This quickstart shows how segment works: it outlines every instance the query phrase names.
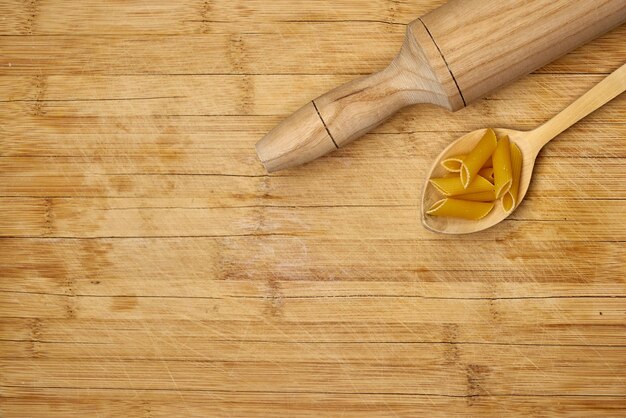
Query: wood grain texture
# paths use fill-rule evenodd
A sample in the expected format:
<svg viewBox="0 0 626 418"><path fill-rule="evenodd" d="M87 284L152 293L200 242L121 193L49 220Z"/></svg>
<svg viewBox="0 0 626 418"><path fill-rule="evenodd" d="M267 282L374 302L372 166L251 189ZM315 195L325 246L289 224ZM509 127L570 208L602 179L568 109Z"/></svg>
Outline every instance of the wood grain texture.
<svg viewBox="0 0 626 418"><path fill-rule="evenodd" d="M0 334L0 415L5 416L321 416L382 416L623 415L626 410L626 124L626 98L621 96L558 137L541 152L527 197L511 219L490 230L460 239L426 232L419 223L420 188L431 162L454 137L490 125L527 131L551 117L626 61L625 26L616 30L454 114L432 106L406 108L357 143L303 167L268 176L255 156L254 143L280 120L317 95L361 75L381 70L396 53L408 23L444 1L245 1L117 2L49 0L27 1L10 0L0 3Z"/></svg>

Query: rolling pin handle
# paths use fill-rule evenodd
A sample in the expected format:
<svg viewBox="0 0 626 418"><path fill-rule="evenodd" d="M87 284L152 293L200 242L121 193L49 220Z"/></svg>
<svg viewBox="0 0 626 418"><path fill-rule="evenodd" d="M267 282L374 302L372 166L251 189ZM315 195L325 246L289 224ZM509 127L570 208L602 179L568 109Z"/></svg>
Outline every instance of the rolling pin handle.
<svg viewBox="0 0 626 418"><path fill-rule="evenodd" d="M451 110L456 110L464 106L463 100L446 65L422 22L418 19L408 26L406 39L400 52L387 68L377 73L347 83L313 100L283 121L256 144L257 154L269 173L275 171L309 162L341 147L368 132L405 106L418 103L432 103Z"/></svg>
<svg viewBox="0 0 626 418"><path fill-rule="evenodd" d="M313 102L310 102L284 120L261 139L256 145L256 152L268 172L272 172L306 163L331 152L338 148L325 126L318 113Z"/></svg>

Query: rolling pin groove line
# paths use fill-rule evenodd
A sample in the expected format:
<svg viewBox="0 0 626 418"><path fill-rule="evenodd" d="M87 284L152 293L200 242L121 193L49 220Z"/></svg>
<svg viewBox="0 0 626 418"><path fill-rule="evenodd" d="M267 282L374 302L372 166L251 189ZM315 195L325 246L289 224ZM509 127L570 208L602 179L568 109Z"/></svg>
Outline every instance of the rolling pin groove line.
<svg viewBox="0 0 626 418"><path fill-rule="evenodd" d="M312 100L312 103L318 116L320 119L326 131L336 148L339 149L339 147L337 143L327 127L326 123L322 117L314 100Z"/></svg>
<svg viewBox="0 0 626 418"><path fill-rule="evenodd" d="M421 18L417 18L423 25L440 55L454 82L456 86L464 106L468 106L462 92L456 79L445 57L436 41L432 35L426 24L425 24Z"/></svg>

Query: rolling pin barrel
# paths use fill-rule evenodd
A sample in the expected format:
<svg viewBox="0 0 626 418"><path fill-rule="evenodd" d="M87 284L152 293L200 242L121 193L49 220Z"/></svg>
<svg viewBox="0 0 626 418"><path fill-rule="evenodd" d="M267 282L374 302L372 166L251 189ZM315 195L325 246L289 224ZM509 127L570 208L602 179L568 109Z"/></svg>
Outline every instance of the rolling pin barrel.
<svg viewBox="0 0 626 418"><path fill-rule="evenodd" d="M402 107L418 103L430 103L455 111L501 86L533 71L626 21L626 0L504 0L496 2L487 2L483 0L453 0L408 25L406 38L400 52L388 67L379 72L343 85L313 100L282 122L257 143L256 148L260 159L270 172L306 163L344 146L378 125Z"/></svg>

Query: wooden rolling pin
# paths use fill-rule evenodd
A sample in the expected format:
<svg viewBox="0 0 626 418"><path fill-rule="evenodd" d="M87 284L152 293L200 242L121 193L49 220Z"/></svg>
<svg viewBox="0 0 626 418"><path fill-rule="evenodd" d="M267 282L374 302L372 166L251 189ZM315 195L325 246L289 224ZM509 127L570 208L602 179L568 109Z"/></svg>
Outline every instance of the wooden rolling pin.
<svg viewBox="0 0 626 418"><path fill-rule="evenodd" d="M344 146L369 131L404 106L420 103L430 103L455 111L501 86L533 71L626 21L626 0L453 0L408 25L405 41L399 53L388 67L377 73L356 80L339 87L309 102L269 132L256 146L258 156L269 172L303 164Z"/></svg>

